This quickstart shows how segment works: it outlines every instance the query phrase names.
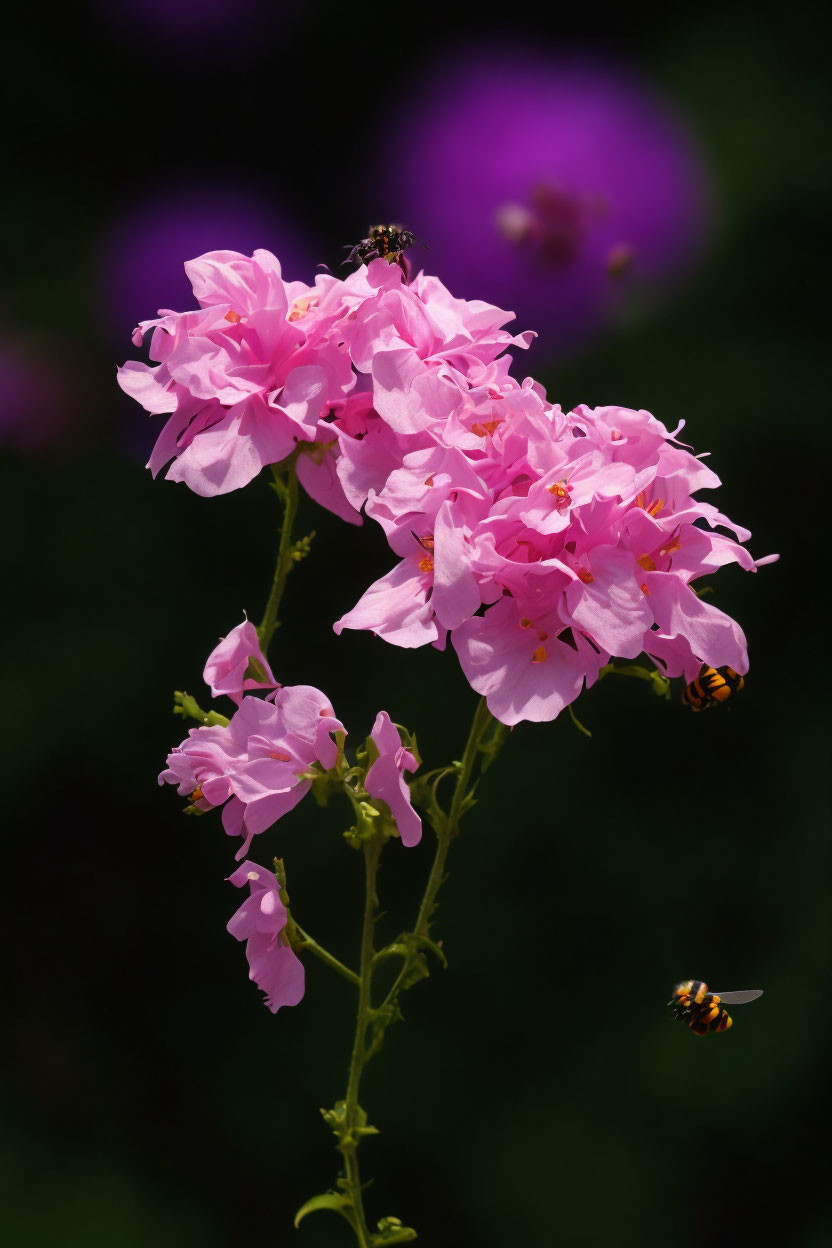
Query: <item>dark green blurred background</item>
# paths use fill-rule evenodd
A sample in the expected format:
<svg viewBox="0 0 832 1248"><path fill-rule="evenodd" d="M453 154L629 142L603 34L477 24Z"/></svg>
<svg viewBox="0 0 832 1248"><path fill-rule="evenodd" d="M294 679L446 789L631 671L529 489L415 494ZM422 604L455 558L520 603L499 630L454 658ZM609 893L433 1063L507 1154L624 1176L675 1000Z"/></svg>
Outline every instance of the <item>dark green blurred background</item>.
<svg viewBox="0 0 832 1248"><path fill-rule="evenodd" d="M182 819L179 800L154 779L182 726L169 712L174 687L200 692L202 662L218 636L263 605L275 546L277 508L264 484L208 502L143 471L155 430L115 388L115 365L131 355L129 328L104 324L93 269L99 240L132 197L156 197L187 178L251 178L305 216L320 259L333 264L368 222L356 162L379 142L398 160L394 134L378 123L405 72L414 83L431 54L484 32L622 55L686 111L713 166L721 208L713 246L693 280L656 320L597 342L580 360L542 377L555 401L641 405L685 431L726 482L719 504L752 530L755 555L779 551L783 561L753 577L729 568L716 579L716 602L744 624L753 662L746 690L725 712L694 716L634 682L608 680L579 703L591 742L563 720L514 731L455 847L436 927L451 967L412 991L361 1096L382 1136L364 1147L371 1212L402 1216L429 1246L782 1244L818 1248L832 1244L827 1178L830 926L824 519L818 502L828 490L826 335L829 241L828 102L820 11L800 3L743 16L718 5L553 9L546 23L488 26L475 10L295 4L232 48L193 51L104 20L104 8L67 8L59 25L17 18L5 54L12 99L4 134L14 172L5 198L3 334L44 343L43 376L73 395L77 419L43 447L5 448L2 473L8 539L4 805L8 868L2 1218L10 1245L222 1247L247 1242L326 1248L350 1244L347 1226L323 1214L292 1231L293 1210L335 1178L335 1156L317 1110L343 1095L353 992L314 963L303 1005L272 1018L247 980L243 950L224 931L240 897L226 882L234 851L215 819ZM318 530L314 553L291 583L273 661L281 681L321 683L357 739L381 705L417 731L427 767L459 754L475 701L451 653L399 651L363 633L334 638L330 625L390 563L380 529L348 527L305 501L301 522ZM341 842L342 812L304 803L257 851L285 855L297 919L351 962L356 957L361 863ZM732 1033L700 1041L670 1022L664 1007L672 982L691 975L727 988L764 987L763 1001L737 1013ZM388 850L381 880L385 905L409 915L431 854L430 835L416 851Z"/></svg>

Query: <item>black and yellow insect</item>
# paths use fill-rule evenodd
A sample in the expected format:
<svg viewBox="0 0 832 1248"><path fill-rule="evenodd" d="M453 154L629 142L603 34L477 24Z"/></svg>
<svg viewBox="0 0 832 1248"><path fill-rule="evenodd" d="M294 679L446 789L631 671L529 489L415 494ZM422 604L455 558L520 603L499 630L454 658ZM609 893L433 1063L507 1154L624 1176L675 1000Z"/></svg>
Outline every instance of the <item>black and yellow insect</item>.
<svg viewBox="0 0 832 1248"><path fill-rule="evenodd" d="M675 985L669 1005L676 1020L684 1023L697 1035L701 1036L711 1032L720 1032L728 1029L734 1024L731 1015L723 1008L724 1004L738 1005L752 1001L760 997L763 990L743 990L719 993L711 992L704 981L688 980Z"/></svg>
<svg viewBox="0 0 832 1248"><path fill-rule="evenodd" d="M354 263L363 264L377 258L383 258L398 265L407 277L407 268L403 252L417 242L426 245L409 230L398 225L379 225L370 227L368 236L350 248L344 264Z"/></svg>
<svg viewBox="0 0 832 1248"><path fill-rule="evenodd" d="M683 690L682 701L694 711L700 711L724 702L744 687L744 678L733 669L727 666L717 669L703 664L698 676Z"/></svg>

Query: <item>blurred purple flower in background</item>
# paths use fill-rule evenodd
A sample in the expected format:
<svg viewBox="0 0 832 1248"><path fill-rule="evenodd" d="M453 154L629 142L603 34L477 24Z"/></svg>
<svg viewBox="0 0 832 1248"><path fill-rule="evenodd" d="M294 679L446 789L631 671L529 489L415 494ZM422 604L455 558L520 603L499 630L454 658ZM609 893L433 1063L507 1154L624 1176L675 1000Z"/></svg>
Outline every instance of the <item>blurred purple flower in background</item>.
<svg viewBox="0 0 832 1248"><path fill-rule="evenodd" d="M531 52L479 49L465 63L441 64L428 76L432 86L414 100L397 123L396 146L404 158L381 167L390 217L414 230L431 247L427 264L459 297L480 297L517 312L521 329L533 328L543 335L536 354L559 357L579 345L619 311L649 302L668 281L688 269L699 255L710 217L709 178L694 139L674 112L645 84L621 69L581 60L556 60Z"/></svg>
<svg viewBox="0 0 832 1248"><path fill-rule="evenodd" d="M0 331L0 443L6 448L11 447L23 452L40 452L46 447L59 443L76 416L80 385L76 367L70 355L59 342L49 339L11 337Z"/></svg>
<svg viewBox="0 0 832 1248"><path fill-rule="evenodd" d="M100 251L98 261L98 303L103 319L101 335L127 345L138 321L155 315L160 307L182 312L197 306L183 264L212 250L234 250L250 255L257 248L265 247L278 254L287 280L308 272L319 258L309 244L305 243L297 227L257 194L239 188L218 190L216 185L182 188L145 202L135 202L121 218L116 219Z"/></svg>

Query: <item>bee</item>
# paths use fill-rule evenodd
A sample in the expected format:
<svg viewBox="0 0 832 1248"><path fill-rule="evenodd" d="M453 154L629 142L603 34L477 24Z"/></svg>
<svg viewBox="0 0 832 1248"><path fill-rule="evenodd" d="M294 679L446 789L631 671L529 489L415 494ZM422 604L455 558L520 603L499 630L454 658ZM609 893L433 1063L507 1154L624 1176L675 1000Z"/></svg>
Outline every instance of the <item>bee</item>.
<svg viewBox="0 0 832 1248"><path fill-rule="evenodd" d="M688 980L675 985L669 1005L676 1020L684 1023L697 1035L701 1036L711 1032L727 1031L733 1024L732 1016L723 1008L724 1004L736 1005L750 1002L760 997L763 990L745 990L717 993L711 992L704 981Z"/></svg>
<svg viewBox="0 0 832 1248"><path fill-rule="evenodd" d="M395 225L378 225L370 227L368 236L350 248L348 244L349 253L343 264L357 263L363 264L377 258L383 258L398 265L406 277L408 276L406 263L403 252L417 242L426 247L424 242L416 237L409 229Z"/></svg>
<svg viewBox="0 0 832 1248"><path fill-rule="evenodd" d="M744 686L744 678L733 669L727 666L717 669L703 664L698 676L682 691L682 702L696 712L724 702L733 694L740 691Z"/></svg>

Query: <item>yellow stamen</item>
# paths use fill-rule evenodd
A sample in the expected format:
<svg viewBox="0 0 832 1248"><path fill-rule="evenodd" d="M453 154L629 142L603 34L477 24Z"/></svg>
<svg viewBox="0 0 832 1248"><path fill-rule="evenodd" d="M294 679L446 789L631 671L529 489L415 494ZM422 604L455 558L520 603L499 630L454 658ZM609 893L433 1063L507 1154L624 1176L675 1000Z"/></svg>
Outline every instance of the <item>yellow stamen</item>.
<svg viewBox="0 0 832 1248"><path fill-rule="evenodd" d="M569 489L564 478L547 487L548 491L558 500L568 499L569 495Z"/></svg>
<svg viewBox="0 0 832 1248"><path fill-rule="evenodd" d="M648 506L646 500L646 494L642 490L636 497L634 501L637 506L647 511L651 516L655 516L662 510L663 504L663 499L656 499Z"/></svg>
<svg viewBox="0 0 832 1248"><path fill-rule="evenodd" d="M308 311L311 305L314 301L314 296L305 296L296 300L290 311L287 319L291 322L301 319Z"/></svg>

